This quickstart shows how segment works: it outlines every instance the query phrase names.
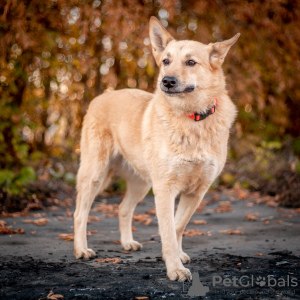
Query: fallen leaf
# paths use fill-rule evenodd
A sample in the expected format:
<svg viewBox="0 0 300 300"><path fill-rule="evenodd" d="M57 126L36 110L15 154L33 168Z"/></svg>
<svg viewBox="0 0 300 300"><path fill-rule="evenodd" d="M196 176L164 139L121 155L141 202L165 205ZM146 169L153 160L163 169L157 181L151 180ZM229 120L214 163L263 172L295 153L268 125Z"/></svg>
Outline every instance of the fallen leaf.
<svg viewBox="0 0 300 300"><path fill-rule="evenodd" d="M103 221L96 216L89 216L88 219L88 223L92 222L91 221L97 222L101 222Z"/></svg>
<svg viewBox="0 0 300 300"><path fill-rule="evenodd" d="M31 231L31 234L34 235L38 232L36 231Z"/></svg>
<svg viewBox="0 0 300 300"><path fill-rule="evenodd" d="M132 226L132 232L138 231L136 230L138 229L134 226Z"/></svg>
<svg viewBox="0 0 300 300"><path fill-rule="evenodd" d="M286 222L281 220L277 220L273 222L279 224L284 225L291 226L294 224L290 222Z"/></svg>
<svg viewBox="0 0 300 300"><path fill-rule="evenodd" d="M202 235L206 235L206 233L201 231L197 229L188 229L190 230L186 230L183 234L183 236L193 236Z"/></svg>
<svg viewBox="0 0 300 300"><path fill-rule="evenodd" d="M266 216L268 217L263 217L262 216L261 221L270 220L274 218L274 216Z"/></svg>
<svg viewBox="0 0 300 300"><path fill-rule="evenodd" d="M67 241L73 241L74 239L74 234L67 234L63 233L65 234L59 234L59 239L63 239Z"/></svg>
<svg viewBox="0 0 300 300"><path fill-rule="evenodd" d="M116 244L121 244L121 242L119 241L113 241L115 240L111 241Z"/></svg>
<svg viewBox="0 0 300 300"><path fill-rule="evenodd" d="M293 215L285 214L280 214L279 217L284 218L288 218L289 219L293 218Z"/></svg>
<svg viewBox="0 0 300 300"><path fill-rule="evenodd" d="M231 212L233 211L233 208L229 201L220 201L218 204L218 206L215 210L214 208L214 212L218 213Z"/></svg>
<svg viewBox="0 0 300 300"><path fill-rule="evenodd" d="M93 261L102 263L107 262L113 262L113 264L118 264L116 263L120 262L120 258L107 258L103 259L96 259Z"/></svg>
<svg viewBox="0 0 300 300"><path fill-rule="evenodd" d="M143 296L138 296L130 299L131 300L138 300L149 299L149 297Z"/></svg>
<svg viewBox="0 0 300 300"><path fill-rule="evenodd" d="M142 242L143 245L148 244L157 243L154 241L145 241L147 242Z"/></svg>
<svg viewBox="0 0 300 300"><path fill-rule="evenodd" d="M216 194L212 196L209 200L210 203L213 202L219 201L220 197L220 195L218 194Z"/></svg>
<svg viewBox="0 0 300 300"><path fill-rule="evenodd" d="M112 218L117 217L118 215L118 204L106 204L103 200L103 202L96 204L96 205L92 210L92 212L102 212L103 217Z"/></svg>
<svg viewBox="0 0 300 300"><path fill-rule="evenodd" d="M57 294L53 294L55 293L51 290L49 294L48 293L47 297L39 298L39 300L48 299L55 300L59 299L63 299L64 297L63 295Z"/></svg>
<svg viewBox="0 0 300 300"><path fill-rule="evenodd" d="M57 218L58 221L73 221L73 219L69 217L65 217L59 216Z"/></svg>
<svg viewBox="0 0 300 300"><path fill-rule="evenodd" d="M265 254L261 253L257 253L254 255L259 256L263 256Z"/></svg>
<svg viewBox="0 0 300 300"><path fill-rule="evenodd" d="M238 266L242 265L242 263L237 263L237 267Z"/></svg>
<svg viewBox="0 0 300 300"><path fill-rule="evenodd" d="M152 220L149 214L140 214L136 212L135 212L133 216L133 220L139 222L139 223L143 223L145 225L149 225L152 221Z"/></svg>
<svg viewBox="0 0 300 300"><path fill-rule="evenodd" d="M247 198L248 196L248 192L242 189L239 183L235 183L234 188L233 188L236 195L238 199L242 200L243 199Z"/></svg>
<svg viewBox="0 0 300 300"><path fill-rule="evenodd" d="M118 251L124 254L131 254L131 251Z"/></svg>
<svg viewBox="0 0 300 300"><path fill-rule="evenodd" d="M91 236L93 233L97 233L97 230L87 230L87 236Z"/></svg>
<svg viewBox="0 0 300 300"><path fill-rule="evenodd" d="M203 220L193 220L192 222L197 225L206 225L207 223L207 221Z"/></svg>
<svg viewBox="0 0 300 300"><path fill-rule="evenodd" d="M51 206L47 208L47 210L52 211L57 211L59 208L56 206Z"/></svg>
<svg viewBox="0 0 300 300"><path fill-rule="evenodd" d="M49 221L47 218L42 218L40 219L34 220L26 219L28 220L23 220L23 223L31 223L38 226L46 225Z"/></svg>
<svg viewBox="0 0 300 300"><path fill-rule="evenodd" d="M257 221L258 220L257 216L260 214L257 212L255 213L250 213L245 216L245 218L249 221Z"/></svg>
<svg viewBox="0 0 300 300"><path fill-rule="evenodd" d="M31 216L35 218L43 218L48 214L44 213L30 213L30 217Z"/></svg>
<svg viewBox="0 0 300 300"><path fill-rule="evenodd" d="M69 217L73 217L73 212L71 212L67 207L66 212L67 216Z"/></svg>
<svg viewBox="0 0 300 300"><path fill-rule="evenodd" d="M225 233L229 235L243 235L243 233L239 230L235 230L232 228L225 230L220 230L219 233Z"/></svg>
<svg viewBox="0 0 300 300"><path fill-rule="evenodd" d="M153 208L151 209L147 211L146 210L146 214L152 215L156 215L156 210L157 209Z"/></svg>
<svg viewBox="0 0 300 300"><path fill-rule="evenodd" d="M7 224L8 223L2 220L0 220L0 227L5 227Z"/></svg>
<svg viewBox="0 0 300 300"><path fill-rule="evenodd" d="M15 230L11 228L7 227L0 227L0 234L23 234L25 233L24 229L17 229Z"/></svg>

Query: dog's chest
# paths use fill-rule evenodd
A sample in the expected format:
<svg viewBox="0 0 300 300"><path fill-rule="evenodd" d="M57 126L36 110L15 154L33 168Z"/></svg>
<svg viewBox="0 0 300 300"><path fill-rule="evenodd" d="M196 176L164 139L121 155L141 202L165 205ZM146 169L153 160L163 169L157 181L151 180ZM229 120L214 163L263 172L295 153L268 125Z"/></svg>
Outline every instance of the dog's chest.
<svg viewBox="0 0 300 300"><path fill-rule="evenodd" d="M169 174L174 174L175 177L180 178L184 181L187 181L187 184L196 185L203 176L211 183L220 173L225 163L227 152L227 143L226 132L222 132L222 138L220 138L220 133L205 131L207 132L197 132L186 135L182 134L174 133L166 140L161 143L159 154L160 160L165 162Z"/></svg>

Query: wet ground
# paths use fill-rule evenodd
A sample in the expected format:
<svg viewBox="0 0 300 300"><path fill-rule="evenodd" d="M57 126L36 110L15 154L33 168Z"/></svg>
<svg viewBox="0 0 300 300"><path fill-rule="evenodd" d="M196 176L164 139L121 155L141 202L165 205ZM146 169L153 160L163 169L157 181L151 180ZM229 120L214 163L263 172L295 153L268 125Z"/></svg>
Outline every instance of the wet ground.
<svg viewBox="0 0 300 300"><path fill-rule="evenodd" d="M101 262L93 260L76 260L73 255L73 243L59 238L73 239L70 235L73 231L73 225L71 214L74 210L74 205L68 209L58 208L29 213L26 217L5 218L6 226L15 229L25 229L25 234L10 234L0 235L0 299L46 299L50 291L67 299L182 299L186 298L197 299L300 299L300 215L296 210L280 209L249 199L238 200L236 195L213 193L206 197L207 205L195 214L187 227L188 231L183 239L184 250L189 254L193 261L187 265L193 274L194 281L186 283L172 282L167 279L165 266L161 258L161 247L156 218L153 214L154 202L151 196L137 206L134 224L134 238L143 244L143 249L138 252L123 251L118 243L119 237L116 205L112 205L120 202L120 198L97 199L88 228L91 234L88 238L89 247L96 251L98 259L117 258L116 262ZM25 219L34 221L47 218L48 222L39 226L32 223L24 223ZM200 281L196 281L198 274Z"/></svg>

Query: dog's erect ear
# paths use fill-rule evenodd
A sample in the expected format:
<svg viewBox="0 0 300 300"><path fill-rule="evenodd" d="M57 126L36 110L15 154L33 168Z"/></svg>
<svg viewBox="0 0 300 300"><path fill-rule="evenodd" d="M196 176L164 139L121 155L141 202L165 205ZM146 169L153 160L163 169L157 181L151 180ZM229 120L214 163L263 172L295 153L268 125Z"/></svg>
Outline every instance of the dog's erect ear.
<svg viewBox="0 0 300 300"><path fill-rule="evenodd" d="M168 43L174 39L160 23L157 18L156 18L152 16L150 19L149 32L150 39L152 47L153 54L155 59L157 63L158 64L160 60L161 54L164 50Z"/></svg>
<svg viewBox="0 0 300 300"><path fill-rule="evenodd" d="M212 47L210 51L210 55L209 57L211 66L215 69L216 69L221 66L230 48L238 39L240 35L240 33L237 33L235 36L230 39L212 44Z"/></svg>

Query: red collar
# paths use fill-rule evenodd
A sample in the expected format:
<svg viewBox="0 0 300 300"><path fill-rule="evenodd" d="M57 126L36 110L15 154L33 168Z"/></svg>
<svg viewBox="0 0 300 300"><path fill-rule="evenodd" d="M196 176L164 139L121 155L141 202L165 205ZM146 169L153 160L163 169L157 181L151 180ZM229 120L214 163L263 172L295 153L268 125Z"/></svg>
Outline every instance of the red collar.
<svg viewBox="0 0 300 300"><path fill-rule="evenodd" d="M213 101L213 106L205 112L203 113L199 113L195 112L195 113L191 115L185 114L187 116L192 119L196 121L204 120L206 118L210 115L214 113L215 113L217 101L217 98L214 98Z"/></svg>

